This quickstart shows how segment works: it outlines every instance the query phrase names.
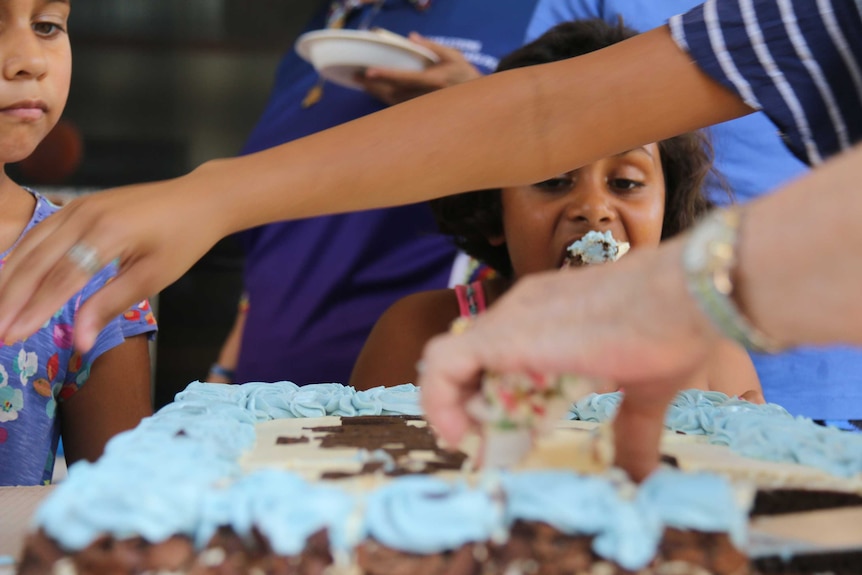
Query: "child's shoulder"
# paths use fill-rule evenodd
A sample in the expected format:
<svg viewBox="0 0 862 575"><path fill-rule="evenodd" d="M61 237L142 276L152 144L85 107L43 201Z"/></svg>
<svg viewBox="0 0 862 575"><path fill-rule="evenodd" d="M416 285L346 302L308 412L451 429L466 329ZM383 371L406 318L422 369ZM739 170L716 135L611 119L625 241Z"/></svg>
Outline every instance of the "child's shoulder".
<svg viewBox="0 0 862 575"><path fill-rule="evenodd" d="M457 296L454 289L442 289L423 291L407 295L396 301L387 311L384 315L395 321L412 324L418 323L425 324L445 324L445 327L459 315L459 309Z"/></svg>

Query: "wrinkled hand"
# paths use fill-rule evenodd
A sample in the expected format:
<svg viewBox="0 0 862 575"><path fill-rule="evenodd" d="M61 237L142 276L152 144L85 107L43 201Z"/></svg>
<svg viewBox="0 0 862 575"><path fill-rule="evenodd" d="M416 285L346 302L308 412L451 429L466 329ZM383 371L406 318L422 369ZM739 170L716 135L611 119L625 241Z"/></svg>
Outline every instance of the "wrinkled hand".
<svg viewBox="0 0 862 575"><path fill-rule="evenodd" d="M101 192L75 200L33 228L14 249L0 273L0 337L5 341L17 341L34 333L58 309L86 284L90 276L65 255L76 242L95 248L102 266L117 258L119 271L116 277L81 306L76 319L74 340L76 348L83 352L91 348L98 333L107 323L134 303L152 295L179 277L219 239L218 225L195 227L191 222L203 220L219 221L217 206L186 193L175 193L179 179L157 185L145 184Z"/></svg>
<svg viewBox="0 0 862 575"><path fill-rule="evenodd" d="M429 66L422 71L405 71L386 68L369 68L356 79L369 94L389 105L393 105L437 90L458 84L480 77L481 73L469 62L459 50L430 41L415 33L410 33L410 40L434 52L439 58L438 62Z"/></svg>
<svg viewBox="0 0 862 575"><path fill-rule="evenodd" d="M482 371L509 372L570 373L615 383L623 388L626 396L616 421L617 462L638 480L646 476L658 462L658 447L664 412L674 395L701 365L717 335L686 291L681 268L681 243L667 241L661 249L642 249L611 265L535 274L521 280L461 335L440 335L426 345L419 379L426 416L444 441L455 446L474 424L465 409L466 400L476 394Z"/></svg>

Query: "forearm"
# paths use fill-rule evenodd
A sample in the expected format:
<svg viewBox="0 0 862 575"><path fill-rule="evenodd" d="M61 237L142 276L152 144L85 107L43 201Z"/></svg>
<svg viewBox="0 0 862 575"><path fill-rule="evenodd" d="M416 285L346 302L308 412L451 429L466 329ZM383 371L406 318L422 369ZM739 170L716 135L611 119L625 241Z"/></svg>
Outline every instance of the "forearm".
<svg viewBox="0 0 862 575"><path fill-rule="evenodd" d="M500 73L430 94L292 143L240 158L212 162L183 179L186 186L199 189L226 220L224 233L272 221L415 202L462 191L538 181L602 157L746 113L750 110L729 92L703 75L662 28L580 58Z"/></svg>
<svg viewBox="0 0 862 575"><path fill-rule="evenodd" d="M858 223L862 210L862 190L859 183L862 147L858 146L782 190L751 205L747 210L740 233L739 262L737 269L737 303L753 324L782 343L790 345L840 343L862 344L862 305L859 301L859 288L862 284L862 228Z"/></svg>

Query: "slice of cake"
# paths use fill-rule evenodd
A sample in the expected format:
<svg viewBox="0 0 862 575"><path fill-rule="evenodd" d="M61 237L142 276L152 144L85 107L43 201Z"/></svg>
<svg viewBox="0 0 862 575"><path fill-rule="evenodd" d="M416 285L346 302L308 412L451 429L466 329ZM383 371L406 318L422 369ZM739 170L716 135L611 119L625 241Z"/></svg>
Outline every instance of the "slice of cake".
<svg viewBox="0 0 862 575"><path fill-rule="evenodd" d="M581 238L573 243L567 248L567 252L563 267L573 267L611 262L617 260L630 250L629 242L619 242L615 239L610 231L601 232L595 231L590 231Z"/></svg>

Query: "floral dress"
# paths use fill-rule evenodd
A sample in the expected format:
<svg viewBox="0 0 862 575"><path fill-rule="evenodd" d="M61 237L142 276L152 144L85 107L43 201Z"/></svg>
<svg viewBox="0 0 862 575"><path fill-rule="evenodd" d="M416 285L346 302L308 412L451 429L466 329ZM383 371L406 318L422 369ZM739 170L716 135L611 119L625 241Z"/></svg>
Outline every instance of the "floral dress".
<svg viewBox="0 0 862 575"><path fill-rule="evenodd" d="M95 275L88 284L50 318L40 330L25 340L6 345L0 341L0 485L33 485L50 483L60 431L56 404L69 398L87 381L93 362L103 353L123 343L126 338L146 333L154 336L157 329L155 319L147 300L140 302L112 321L99 335L92 349L83 355L75 351L71 342L77 308L116 274L116 266L112 263ZM34 192L37 202L33 216L21 236L59 208ZM0 270L4 264L9 251L0 253Z"/></svg>

